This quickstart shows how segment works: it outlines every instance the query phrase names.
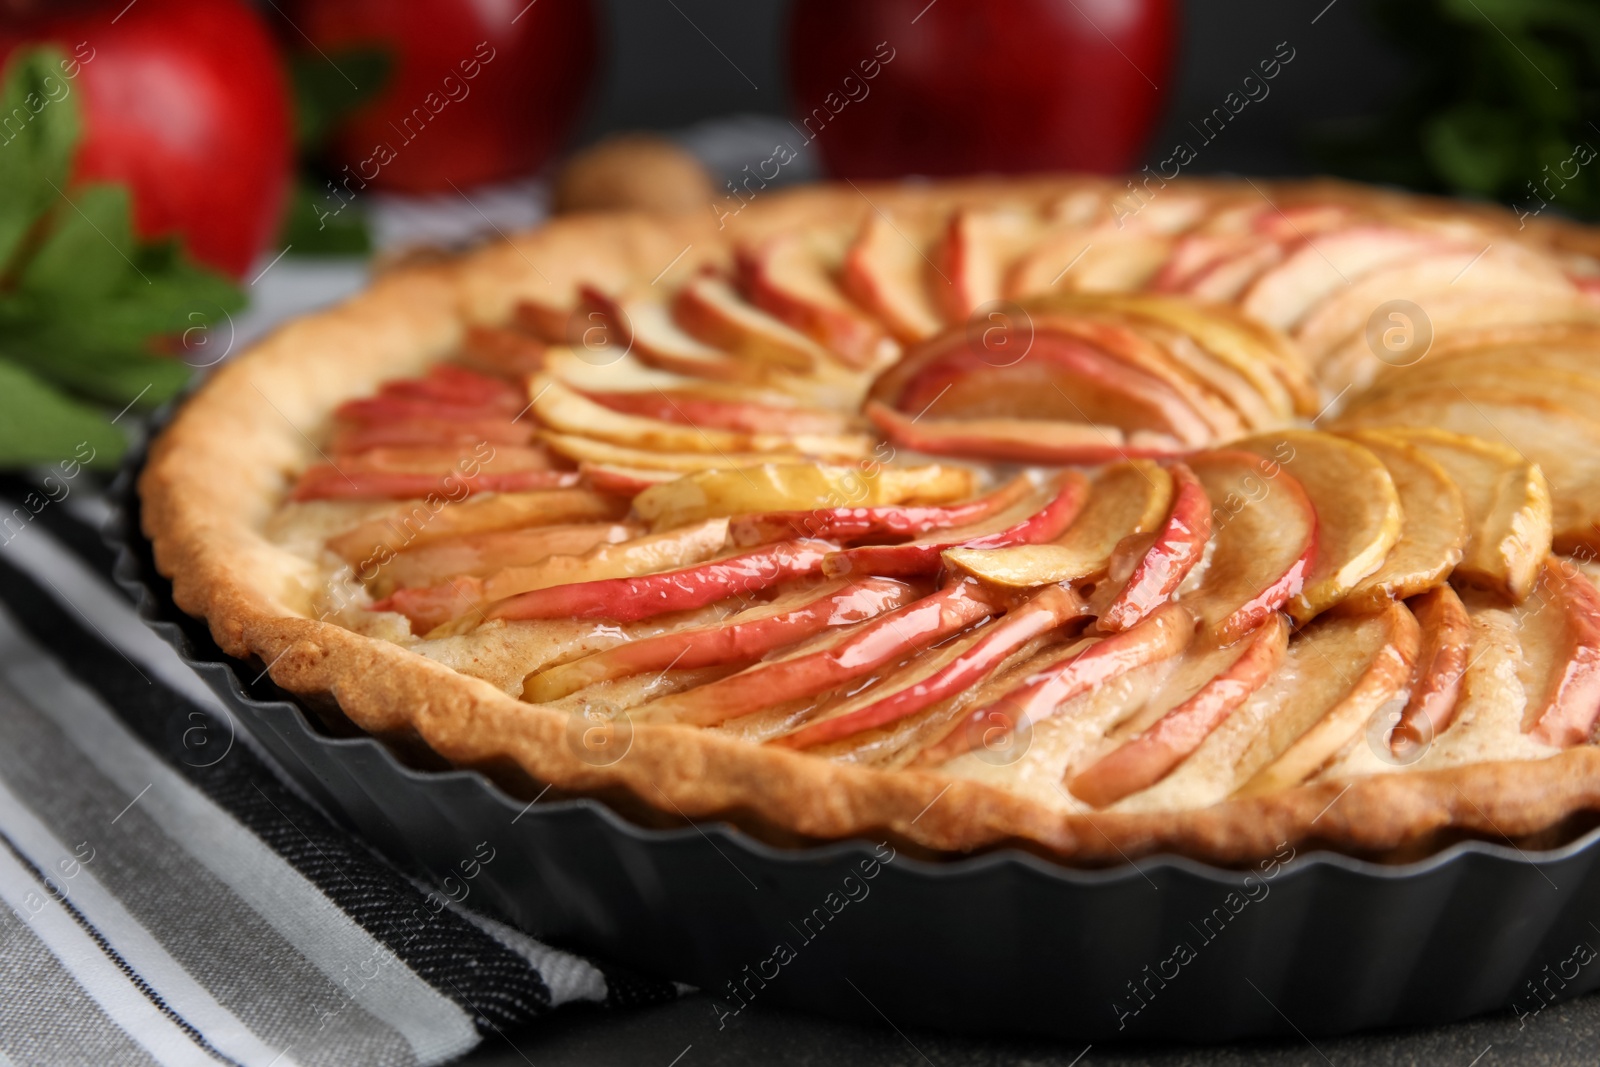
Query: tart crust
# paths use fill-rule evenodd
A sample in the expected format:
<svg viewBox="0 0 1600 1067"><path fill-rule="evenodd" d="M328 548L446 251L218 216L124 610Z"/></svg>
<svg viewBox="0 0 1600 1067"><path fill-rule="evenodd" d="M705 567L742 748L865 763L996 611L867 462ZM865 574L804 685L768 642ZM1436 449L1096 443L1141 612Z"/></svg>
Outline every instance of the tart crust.
<svg viewBox="0 0 1600 1067"><path fill-rule="evenodd" d="M650 277L671 261L674 273L728 263L731 240L780 233L819 217L845 222L887 208L904 217L964 205L1038 204L1080 187L1108 188L1095 179L1060 179L930 186L820 187L764 195L719 227L716 219L665 220L625 215L568 218L450 263L397 270L343 305L289 323L214 373L154 444L139 482L144 526L181 609L206 621L227 654L265 664L276 684L307 699L332 701L361 729L392 739L415 738L455 765L482 768L515 790L597 795L642 821L725 818L769 840L790 843L877 834L940 856L1013 844L1074 865L1108 865L1166 851L1222 864L1246 863L1289 843L1392 859L1411 858L1464 836L1545 845L1560 842L1600 807L1600 750L1584 745L1541 760L1488 762L1440 770L1319 782L1185 812L1067 814L985 783L922 770L882 771L741 741L688 726L634 724L627 756L605 767L581 760L568 744L569 714L524 702L399 646L312 617L306 562L268 541L263 528L296 473L319 457L312 437L339 403L447 357L468 324L504 321L519 300L570 304L578 280L597 276ZM1317 181L1262 185L1274 203L1393 203L1412 215L1460 218L1507 233L1517 230L1509 213ZM1519 236L1593 255L1600 239L1582 227L1538 220ZM1255 195L1240 185L1194 181L1188 189Z"/></svg>

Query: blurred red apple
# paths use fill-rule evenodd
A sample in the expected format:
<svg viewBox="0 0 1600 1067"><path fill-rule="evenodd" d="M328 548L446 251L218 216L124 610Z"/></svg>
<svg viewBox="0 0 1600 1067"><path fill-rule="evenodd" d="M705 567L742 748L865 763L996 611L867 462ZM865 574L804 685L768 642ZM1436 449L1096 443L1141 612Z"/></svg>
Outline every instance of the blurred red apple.
<svg viewBox="0 0 1600 1067"><path fill-rule="evenodd" d="M533 172L560 147L584 102L593 75L596 46L596 20L589 0L300 0L290 9L296 28L325 53L370 45L387 49L395 59L391 78L379 97L358 109L335 135L334 159L375 187L407 192L443 191Z"/></svg>
<svg viewBox="0 0 1600 1067"><path fill-rule="evenodd" d="M20 45L49 41L69 56L65 72L82 105L85 132L75 163L75 178L125 183L132 193L135 226L142 237L178 235L195 258L238 277L276 233L288 191L291 168L290 105L277 47L264 22L244 0L141 0L137 3L8 0L0 5L0 62Z"/></svg>
<svg viewBox="0 0 1600 1067"><path fill-rule="evenodd" d="M1175 16L1171 0L801 0L795 2L790 41L791 80L798 124L814 141L828 169L837 176L876 179L912 174L935 176L1053 170L1121 171L1131 168L1144 147L1171 79Z"/></svg>

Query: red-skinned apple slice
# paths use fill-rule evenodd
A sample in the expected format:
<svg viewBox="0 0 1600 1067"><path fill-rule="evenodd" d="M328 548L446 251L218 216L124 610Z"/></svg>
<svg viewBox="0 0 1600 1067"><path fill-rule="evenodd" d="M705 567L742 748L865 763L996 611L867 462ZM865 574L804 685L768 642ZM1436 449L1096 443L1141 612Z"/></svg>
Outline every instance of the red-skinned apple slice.
<svg viewBox="0 0 1600 1067"><path fill-rule="evenodd" d="M1141 432L1125 435L1118 427L1083 423L1014 419L918 419L875 401L868 401L864 412L876 428L896 446L925 454L1049 466L1086 465L1112 462L1116 460L1180 455L1187 449L1171 436Z"/></svg>
<svg viewBox="0 0 1600 1067"><path fill-rule="evenodd" d="M845 298L834 278L844 249L835 254L818 241L799 234L786 234L766 241L756 247L741 247L735 256L742 286L752 303L835 353L847 365L861 369L874 366L894 357L899 346L887 337L881 325Z"/></svg>
<svg viewBox="0 0 1600 1067"><path fill-rule="evenodd" d="M468 422L426 418L411 418L340 427L330 440L329 451L341 454L363 452L379 448L432 447L454 444L470 447L482 443L494 445L528 445L538 431L531 420L514 421L499 417Z"/></svg>
<svg viewBox="0 0 1600 1067"><path fill-rule="evenodd" d="M974 524L1016 504L1033 493L1034 485L1021 475L982 497L951 505L901 505L845 507L739 515L730 520L729 533L734 545L753 545L801 537L848 541L871 537L914 537L935 530Z"/></svg>
<svg viewBox="0 0 1600 1067"><path fill-rule="evenodd" d="M359 568L374 561L379 567L399 552L422 547L455 537L542 526L617 519L627 510L624 502L580 487L515 493L500 493L457 500L438 494L365 521L327 541L327 548Z"/></svg>
<svg viewBox="0 0 1600 1067"><path fill-rule="evenodd" d="M1076 797L1099 809L1157 783L1201 744L1208 735L1243 701L1262 687L1283 662L1290 631L1288 619L1276 613L1250 637L1240 657L1188 699L1164 714L1156 723L1113 750L1072 778L1067 788Z"/></svg>
<svg viewBox="0 0 1600 1067"><path fill-rule="evenodd" d="M829 646L757 665L743 672L681 694L661 698L635 710L635 721L676 722L709 727L786 701L811 696L843 686L886 665L902 660L1004 609L1004 603L973 580L966 579L869 622Z"/></svg>
<svg viewBox="0 0 1600 1067"><path fill-rule="evenodd" d="M847 293L859 304L876 315L902 342L915 342L938 332L944 326L929 290L930 259L925 245L908 220L898 224L878 210L868 214L856 239L845 256L840 280Z"/></svg>
<svg viewBox="0 0 1600 1067"><path fill-rule="evenodd" d="M290 494L292 500L343 500L420 499L432 494L458 497L464 488L468 494L491 492L516 492L567 487L578 484L579 476L576 472L542 469L514 471L484 471L471 475L456 471L443 474L428 474L411 472L347 471L331 464L321 464L309 468L301 474Z"/></svg>
<svg viewBox="0 0 1600 1067"><path fill-rule="evenodd" d="M1560 640L1556 669L1550 672L1544 693L1529 693L1528 731L1534 740L1556 747L1569 747L1589 742L1600 707L1600 592L1571 562L1552 558L1541 573L1539 591L1543 599L1542 612L1554 612L1560 620ZM1533 636L1529 627L1524 626L1525 638Z"/></svg>
<svg viewBox="0 0 1600 1067"><path fill-rule="evenodd" d="M1401 695L1413 676L1420 647L1420 629L1416 619L1403 603L1392 603L1380 617L1384 633L1381 645L1353 679L1349 675L1359 666L1344 660L1330 660L1344 665L1331 670L1337 680L1329 684L1345 692L1296 735L1295 731L1308 715L1319 711L1314 701L1303 706L1287 705L1267 722L1251 747L1262 752L1279 751L1238 789L1237 795L1248 796L1278 792L1304 782L1351 740L1383 705ZM1291 737L1286 747L1278 747ZM1247 762L1255 759L1247 753Z"/></svg>
<svg viewBox="0 0 1600 1067"><path fill-rule="evenodd" d="M756 362L803 372L809 371L828 360L827 352L808 337L749 303L726 280L710 275L701 275L688 283L675 297L672 308L674 319L683 330L704 343Z"/></svg>
<svg viewBox="0 0 1600 1067"><path fill-rule="evenodd" d="M799 453L787 452L757 453L753 452L719 453L711 450L672 452L632 447L577 434L569 434L546 430L540 433L541 440L555 453L580 464L595 464L644 470L670 471L684 473L757 467L767 464L814 464L814 459Z"/></svg>
<svg viewBox="0 0 1600 1067"><path fill-rule="evenodd" d="M469 367L510 379L517 379L540 370L543 366L546 343L524 332L508 328L479 325L468 325L463 336L460 357Z"/></svg>
<svg viewBox="0 0 1600 1067"><path fill-rule="evenodd" d="M1356 442L1316 431L1292 430L1254 436L1232 443L1229 447L1255 453L1269 463L1268 476L1279 466L1300 483L1315 509L1318 527L1318 555L1306 576L1302 590L1290 600L1286 610L1301 625L1346 598L1363 580L1380 569L1401 534L1402 518L1399 496L1390 473L1379 457Z"/></svg>
<svg viewBox="0 0 1600 1067"><path fill-rule="evenodd" d="M948 284L934 287L948 322L962 323L977 309L1002 297L1006 278L1014 262L1043 232L1043 223L1034 215L1017 210L990 210L959 208L952 215L935 257Z"/></svg>
<svg viewBox="0 0 1600 1067"><path fill-rule="evenodd" d="M1085 506L1061 537L1050 543L995 549L951 549L944 553L945 562L992 585L1018 589L1095 577L1106 572L1118 545L1131 536L1150 534L1169 516L1174 492L1173 478L1168 470L1149 460L1133 460L1104 470L1092 484Z"/></svg>
<svg viewBox="0 0 1600 1067"><path fill-rule="evenodd" d="M747 434L834 435L860 430L859 421L839 413L809 408L783 407L746 401L733 401L707 397L687 389L644 392L583 392L587 398L615 412L675 423Z"/></svg>
<svg viewBox="0 0 1600 1067"><path fill-rule="evenodd" d="M1105 633L1128 630L1170 599L1203 556L1211 533L1211 505L1203 487L1189 469L1180 462L1169 467L1176 491L1170 513L1149 549L1139 561L1125 584L1101 615L1096 627Z"/></svg>
<svg viewBox="0 0 1600 1067"><path fill-rule="evenodd" d="M601 313L617 332L622 343L645 365L689 377L725 382L751 382L761 378L762 366L734 356L720 348L703 342L680 327L665 302L644 296L611 296L592 286L583 290L585 303Z"/></svg>
<svg viewBox="0 0 1600 1067"><path fill-rule="evenodd" d="M1182 653L1194 636L1194 618L1180 605L1169 603L1129 630L1100 639L1076 655L1028 676L1021 684L996 701L960 716L943 738L925 748L916 761L923 766L937 766L973 749L1001 721L1012 731L1050 717L1063 702L1138 667Z"/></svg>
<svg viewBox="0 0 1600 1067"><path fill-rule="evenodd" d="M634 511L659 530L710 516L733 516L794 510L797 505L823 506L848 501L864 507L913 503L938 504L962 499L971 493L973 478L971 470L948 465L878 466L874 469L811 463L773 464L696 472L641 493L634 501Z"/></svg>
<svg viewBox="0 0 1600 1067"><path fill-rule="evenodd" d="M522 393L518 387L500 377L487 376L457 365L442 363L431 366L422 376L387 381L379 388L378 395L431 400L460 405L489 405L507 408L513 412L520 409Z"/></svg>
<svg viewBox="0 0 1600 1067"><path fill-rule="evenodd" d="M499 420L510 421L517 413L518 407L510 403L455 403L431 398L401 395L376 395L346 401L334 410L334 417L343 421L360 424L407 421L424 419L442 422L463 423L489 422Z"/></svg>
<svg viewBox="0 0 1600 1067"><path fill-rule="evenodd" d="M686 568L635 577L607 579L539 589L503 600L490 609L487 617L514 620L562 618L601 618L626 623L662 614L699 608L726 598L760 591L788 580L817 574L833 546L825 542L792 541L780 543Z"/></svg>
<svg viewBox="0 0 1600 1067"><path fill-rule="evenodd" d="M423 445L371 449L357 453L333 453L332 462L345 473L356 471L366 472L443 474L470 466L475 462L482 467L492 467L496 472L555 469L555 458L543 449L516 445L499 445L483 449L444 445Z"/></svg>
<svg viewBox="0 0 1600 1067"><path fill-rule="evenodd" d="M1308 311L1327 296L1372 271L1403 260L1444 249L1453 243L1440 234L1381 225L1363 225L1321 235L1302 243L1281 262L1261 273L1240 298L1239 307L1243 312L1278 329L1291 330Z"/></svg>
<svg viewBox="0 0 1600 1067"><path fill-rule="evenodd" d="M551 526L459 537L424 547L398 553L369 580L369 588L375 597L387 597L395 588L432 586L453 577L481 577L507 568L530 565L551 557L578 555L598 546L634 539L644 533L638 526L626 523L588 523Z"/></svg>
<svg viewBox="0 0 1600 1067"><path fill-rule="evenodd" d="M1447 728L1455 717L1473 635L1471 620L1459 598L1447 584L1411 599L1408 603L1420 626L1422 636L1416 671L1409 698L1389 739L1392 751L1403 757L1415 746L1426 746Z"/></svg>
<svg viewBox="0 0 1600 1067"><path fill-rule="evenodd" d="M631 498L653 486L682 477L679 472L641 469L605 464L580 463L579 472L584 484L600 492Z"/></svg>
<svg viewBox="0 0 1600 1067"><path fill-rule="evenodd" d="M797 643L827 629L859 623L905 604L913 595L912 587L889 579L874 579L858 582L834 582L740 614L726 620L634 641L527 676L522 699L537 703L552 701L596 683L647 671L682 670L748 663L780 648Z"/></svg>
<svg viewBox="0 0 1600 1067"><path fill-rule="evenodd" d="M1318 516L1300 483L1283 469L1249 452L1219 451L1191 456L1187 461L1213 505L1212 524L1214 547L1199 587L1182 599L1204 626L1226 645L1263 623L1299 593L1318 553Z"/></svg>
<svg viewBox="0 0 1600 1067"><path fill-rule="evenodd" d="M844 714L818 720L780 738L774 743L797 749L810 748L893 723L925 709L982 681L1005 659L1030 640L1082 616L1083 604L1071 591L1061 586L1048 586L986 629L975 643L931 675L874 702Z"/></svg>
<svg viewBox="0 0 1600 1067"><path fill-rule="evenodd" d="M958 547L981 549L1050 541L1060 535L1075 518L1087 495L1087 481L1080 472L1070 471L1061 475L1033 497L994 514L983 521L967 526L939 530L902 544L861 546L830 555L823 569L827 574L869 574L904 578L938 571L943 550Z"/></svg>

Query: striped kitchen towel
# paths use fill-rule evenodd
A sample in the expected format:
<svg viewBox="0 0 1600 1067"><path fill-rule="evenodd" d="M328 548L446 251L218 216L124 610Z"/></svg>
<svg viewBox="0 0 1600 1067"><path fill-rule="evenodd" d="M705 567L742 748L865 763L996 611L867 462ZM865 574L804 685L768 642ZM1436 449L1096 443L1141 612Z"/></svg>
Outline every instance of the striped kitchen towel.
<svg viewBox="0 0 1600 1067"><path fill-rule="evenodd" d="M564 1003L635 1004L670 998L675 987L555 950L491 918L459 908L367 850L272 773L244 736L233 738L220 704L168 646L147 629L109 579L111 557L94 532L97 503L79 496L53 503L10 477L0 481L0 1067L9 1064L438 1064L461 1056L490 1034L512 1031Z"/></svg>

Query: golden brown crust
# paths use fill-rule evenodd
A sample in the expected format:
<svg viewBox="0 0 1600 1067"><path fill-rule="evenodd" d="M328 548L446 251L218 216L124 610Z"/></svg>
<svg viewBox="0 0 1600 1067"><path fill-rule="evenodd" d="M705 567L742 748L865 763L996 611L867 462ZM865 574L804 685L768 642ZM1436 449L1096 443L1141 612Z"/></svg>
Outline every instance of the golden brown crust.
<svg viewBox="0 0 1600 1067"><path fill-rule="evenodd" d="M216 373L157 440L139 482L146 531L180 608L206 620L226 653L264 661L278 685L309 698L331 695L354 723L381 736L414 733L446 759L463 766L516 765L533 778L569 793L596 793L676 818L726 817L777 836L823 839L886 833L941 854L1015 844L1073 863L1107 864L1164 851L1230 864L1269 854L1282 843L1318 843L1367 855L1410 855L1458 835L1516 839L1547 832L1580 812L1600 809L1600 751L1585 746L1541 761L1494 763L1315 784L1184 812L1064 814L987 784L926 772L887 772L828 761L680 726L637 724L627 757L605 767L581 760L567 741L568 715L524 702L396 645L311 618L303 561L270 543L261 531L293 474L317 457L311 437L337 403L440 359L457 343L465 323L503 321L518 300L567 302L579 277L653 275L686 249L674 272L726 261L729 236L752 237L819 217L848 222L878 208L913 213L959 202L1038 202L1090 179L1042 179L1028 182L952 184L931 189L822 187L765 195L734 217L658 221L626 216L565 219L454 264L395 272L346 304L288 324ZM1321 182L1265 186L1275 203L1338 199L1402 203L1409 212L1472 213L1477 221L1508 233L1517 227L1507 213ZM1533 233L1554 245L1593 252L1600 242L1587 230L1542 222ZM1195 182L1189 188L1240 191L1238 186Z"/></svg>

